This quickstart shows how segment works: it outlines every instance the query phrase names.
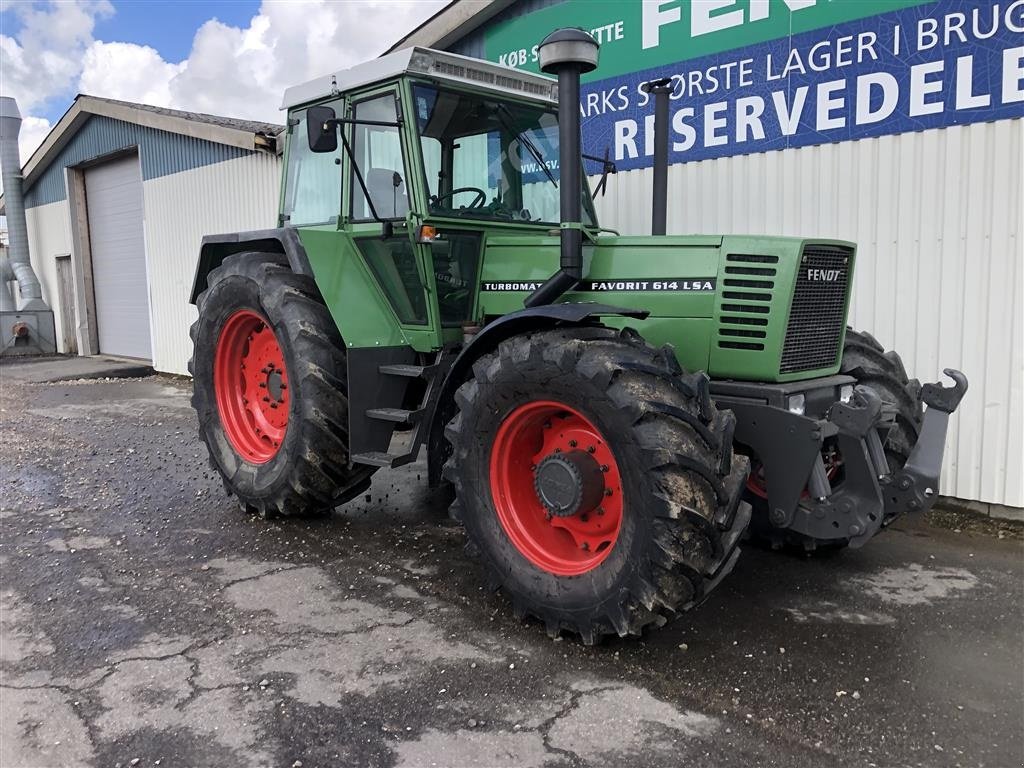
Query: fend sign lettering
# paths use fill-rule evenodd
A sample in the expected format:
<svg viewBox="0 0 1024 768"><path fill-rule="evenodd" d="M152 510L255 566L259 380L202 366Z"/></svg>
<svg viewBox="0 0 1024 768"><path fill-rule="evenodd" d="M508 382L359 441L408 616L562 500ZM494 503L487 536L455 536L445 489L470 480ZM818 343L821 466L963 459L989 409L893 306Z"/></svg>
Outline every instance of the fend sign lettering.
<svg viewBox="0 0 1024 768"><path fill-rule="evenodd" d="M745 8L736 0L697 0L689 3L686 9L690 16L690 36L695 37L735 28L744 24L768 19L773 6L768 0L749 0ZM661 40L661 27L681 23L683 19L683 4L677 0L643 2L641 11L642 49L659 47ZM818 0L783 0L783 4L791 12L813 8Z"/></svg>

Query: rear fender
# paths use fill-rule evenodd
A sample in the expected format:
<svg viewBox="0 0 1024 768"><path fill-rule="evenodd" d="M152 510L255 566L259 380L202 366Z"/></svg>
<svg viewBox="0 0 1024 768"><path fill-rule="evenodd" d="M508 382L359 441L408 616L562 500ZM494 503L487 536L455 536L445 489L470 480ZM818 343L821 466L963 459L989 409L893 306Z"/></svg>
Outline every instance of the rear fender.
<svg viewBox="0 0 1024 768"><path fill-rule="evenodd" d="M195 304L199 295L206 289L208 276L211 271L219 266L228 255L245 252L276 253L285 255L293 272L310 276L313 274L307 255L295 229L291 228L272 229L204 236L202 242L189 302Z"/></svg>
<svg viewBox="0 0 1024 768"><path fill-rule="evenodd" d="M563 327L593 324L600 316L619 316L641 319L648 317L649 312L595 303L561 303L530 308L507 314L488 324L465 345L447 373L436 400L427 442L428 452L428 480L431 487L439 485L443 466L451 451L451 447L444 437L444 428L456 413L455 392L471 376L473 363L482 356L496 349L501 341L516 335Z"/></svg>

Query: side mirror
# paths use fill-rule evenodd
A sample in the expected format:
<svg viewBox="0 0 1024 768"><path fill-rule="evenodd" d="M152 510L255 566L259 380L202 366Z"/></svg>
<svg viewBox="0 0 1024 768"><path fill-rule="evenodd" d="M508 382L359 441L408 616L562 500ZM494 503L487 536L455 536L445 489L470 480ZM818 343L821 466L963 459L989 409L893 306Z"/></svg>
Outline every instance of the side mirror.
<svg viewBox="0 0 1024 768"><path fill-rule="evenodd" d="M328 106L314 106L307 109L306 116L307 137L310 150L315 153L328 153L336 151L338 146L337 125L329 122L337 117L333 108Z"/></svg>

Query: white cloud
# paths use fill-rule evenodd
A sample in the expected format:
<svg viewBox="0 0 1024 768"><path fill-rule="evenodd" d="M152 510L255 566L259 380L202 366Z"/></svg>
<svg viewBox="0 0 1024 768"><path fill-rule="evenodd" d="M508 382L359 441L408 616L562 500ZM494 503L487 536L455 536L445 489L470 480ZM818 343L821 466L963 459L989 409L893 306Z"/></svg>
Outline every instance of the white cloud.
<svg viewBox="0 0 1024 768"><path fill-rule="evenodd" d="M146 68L145 77L122 79L116 74L132 68L141 57L139 46L123 45L115 49L104 43L93 44L81 77L81 91L103 96L116 92L119 99L156 102L169 107L275 122L284 120L278 108L284 88L324 73L354 64L380 54L388 45L444 5L446 0L392 0L384 2L338 2L334 0L305 0L301 3L265 0L246 28L228 26L215 19L205 23L196 33L188 59L175 66L159 59Z"/></svg>
<svg viewBox="0 0 1024 768"><path fill-rule="evenodd" d="M92 40L95 18L113 13L113 6L106 0L77 0L65 2L53 2L47 6L38 6L33 3L13 3L4 11L16 14L22 26L16 38L0 34L0 89L3 95L15 97L23 114L27 114L53 97L72 89L81 70L81 58Z"/></svg>
<svg viewBox="0 0 1024 768"><path fill-rule="evenodd" d="M82 59L93 38L95 19L114 13L113 6L106 0L68 0L43 6L26 2L9 4L3 12L16 14L21 26L16 38L0 34L0 95L14 97L24 118L18 140L22 162L28 159L45 137L51 126L49 120L34 114L50 100L74 91L82 68Z"/></svg>
<svg viewBox="0 0 1024 768"><path fill-rule="evenodd" d="M78 90L83 93L167 107L172 105L169 83L184 68L185 64L172 64L164 61L154 48L130 43L94 41L85 52L82 63L82 73L79 79Z"/></svg>
<svg viewBox="0 0 1024 768"><path fill-rule="evenodd" d="M21 162L24 165L35 150L42 142L52 127L49 119L31 116L23 117L19 138L19 149Z"/></svg>
<svg viewBox="0 0 1024 768"><path fill-rule="evenodd" d="M59 98L69 101L75 92L169 107L274 122L284 122L278 109L285 87L372 58L446 4L447 0L266 0L245 27L231 27L213 18L197 29L188 58L180 62L166 62L155 49L127 41L102 41L93 39L94 19L115 12L108 0L54 0L46 7L21 2L11 6L23 24L16 38L0 35L0 93L16 97L25 119L21 136L21 153L25 160L45 136L49 123L38 115L43 106Z"/></svg>

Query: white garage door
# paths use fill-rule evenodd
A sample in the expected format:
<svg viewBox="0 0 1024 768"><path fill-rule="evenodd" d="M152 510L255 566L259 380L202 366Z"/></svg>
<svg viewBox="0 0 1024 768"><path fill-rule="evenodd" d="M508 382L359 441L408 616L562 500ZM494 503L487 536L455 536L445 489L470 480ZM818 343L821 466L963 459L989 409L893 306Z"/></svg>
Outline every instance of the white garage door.
<svg viewBox="0 0 1024 768"><path fill-rule="evenodd" d="M99 348L100 353L152 360L150 331L148 289L144 247L142 182L138 157L133 155L122 159L111 161L85 171L85 181Z"/></svg>

